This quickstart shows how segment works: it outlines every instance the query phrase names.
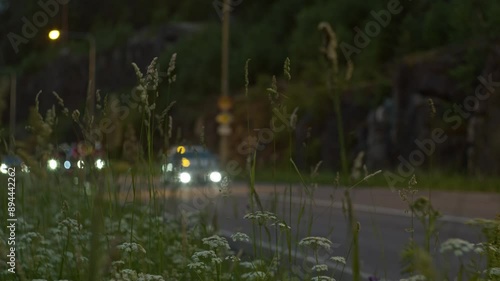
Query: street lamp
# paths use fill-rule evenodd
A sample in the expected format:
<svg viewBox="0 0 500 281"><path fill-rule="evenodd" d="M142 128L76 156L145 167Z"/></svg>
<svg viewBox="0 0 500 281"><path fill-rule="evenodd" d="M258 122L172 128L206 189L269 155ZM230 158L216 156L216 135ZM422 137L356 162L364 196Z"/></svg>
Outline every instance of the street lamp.
<svg viewBox="0 0 500 281"><path fill-rule="evenodd" d="M94 114L95 100L95 87L96 49L96 42L95 38L92 34L88 33L74 32L69 32L66 34L62 34L67 36L68 38L81 39L87 40L89 44L89 77L87 99L87 109L89 118ZM48 35L49 39L53 40L57 40L61 37L61 31L54 29L49 32Z"/></svg>

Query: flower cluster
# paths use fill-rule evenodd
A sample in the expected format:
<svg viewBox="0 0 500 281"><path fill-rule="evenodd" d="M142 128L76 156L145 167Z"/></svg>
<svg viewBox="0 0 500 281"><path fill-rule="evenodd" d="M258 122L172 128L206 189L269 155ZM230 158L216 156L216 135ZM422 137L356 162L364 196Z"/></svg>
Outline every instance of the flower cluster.
<svg viewBox="0 0 500 281"><path fill-rule="evenodd" d="M239 241L247 242L251 240L250 239L248 235L244 233L238 232L232 235L231 234L231 238L234 242Z"/></svg>
<svg viewBox="0 0 500 281"><path fill-rule="evenodd" d="M221 248L223 249L230 250L230 247L226 239L217 235L213 235L213 236L207 238L203 238L202 240L203 244L208 246L209 248L214 250L217 249Z"/></svg>
<svg viewBox="0 0 500 281"><path fill-rule="evenodd" d="M138 253L140 252L144 254L146 253L146 250L139 244L132 242L133 243L126 242L117 246L118 249L125 253Z"/></svg>
<svg viewBox="0 0 500 281"><path fill-rule="evenodd" d="M301 246L309 247L315 250L319 248L323 248L327 250L329 250L331 247L333 243L328 239L323 237L317 237L312 236L304 238L299 242L300 247Z"/></svg>
<svg viewBox="0 0 500 281"><path fill-rule="evenodd" d="M269 222L276 222L278 218L277 217L275 214L267 211L255 211L257 212L246 214L244 217L244 219L249 219L253 221L258 223L259 225L263 225Z"/></svg>
<svg viewBox="0 0 500 281"><path fill-rule="evenodd" d="M445 241L445 242L441 244L440 251L442 253L450 251L453 252L454 255L458 257L463 256L464 252L465 253L471 252L474 248L474 244L464 240L457 238L452 238Z"/></svg>

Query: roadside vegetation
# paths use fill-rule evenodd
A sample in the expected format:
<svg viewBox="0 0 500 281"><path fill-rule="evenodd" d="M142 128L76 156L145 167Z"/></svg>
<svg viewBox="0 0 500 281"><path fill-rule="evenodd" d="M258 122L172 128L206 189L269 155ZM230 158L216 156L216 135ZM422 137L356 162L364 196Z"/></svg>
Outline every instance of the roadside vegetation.
<svg viewBox="0 0 500 281"><path fill-rule="evenodd" d="M362 276L361 271L359 234L364 226L357 221L350 197L350 190L366 183L380 186L381 171L360 171L360 179L354 182L345 176L333 178L319 174L320 163L307 175L298 170L290 150L285 173L279 170L272 175L271 182L281 181L282 175L287 175L289 185L284 193L273 193L273 199L281 202L286 208L266 207L255 188L256 182L264 179L256 169L256 149L249 154L244 180L248 182L249 210L241 219L252 223L252 233L236 232L226 236L218 232L217 217L212 208L182 208L191 201L160 195L165 188L154 183L156 159L152 149L155 134L168 134L168 120L170 105L162 109L156 107L158 80L158 71L155 59L144 74L137 67L138 86L142 99L137 111L141 121L137 131L139 140L146 140L145 153L134 153L135 161L128 163L126 174L114 172L112 166L99 171L90 167L76 180L63 174L50 173L35 165L29 174L16 172L17 260L15 277L8 271L6 258L9 247L3 238L0 242L1 280L181 280L384 280L383 271L377 276ZM413 176L399 191L400 197L407 205L412 227L408 229L408 244L401 252L403 280L500 280L500 217L477 220L470 223L483 229L484 239L480 244L456 239L439 242L439 214L429 200L419 196L420 177ZM335 200L342 203L346 220L337 224L347 224L350 234L350 241L336 241L331 237L315 237L311 231L313 222L312 201L317 183L325 184L343 195ZM48 137L58 118L71 118L87 140L89 129L98 122L64 107L64 100L45 115L34 109L32 123L34 142L38 152L49 148ZM279 114L285 94L274 82L266 91L274 114ZM448 271L434 263L438 256L445 256L449 261L456 260L460 266L456 271ZM421 224L426 237L422 243L415 241L413 237L416 224ZM294 125L293 120L283 124L287 128L283 133L292 145ZM2 191L0 220L6 221L7 193ZM292 215L292 195L301 197L299 216ZM334 243L348 243L349 252L336 252L333 248ZM18 153L23 156L26 163L34 163L38 161L19 148ZM290 81L290 61L286 60L284 70L285 79ZM298 260L299 254L314 261L306 265ZM252 250L243 251L242 243L250 242ZM107 105L103 97L101 119L106 113ZM274 244L273 251L266 250L265 244ZM0 237L7 237L7 231L2 227ZM346 267L352 268L351 277L344 271ZM434 185L432 179L421 180L427 184ZM248 87L248 60L245 70ZM137 195L147 193L146 199ZM221 191L220 198L228 195ZM250 136L252 128L246 127ZM139 179L146 184L138 184Z"/></svg>

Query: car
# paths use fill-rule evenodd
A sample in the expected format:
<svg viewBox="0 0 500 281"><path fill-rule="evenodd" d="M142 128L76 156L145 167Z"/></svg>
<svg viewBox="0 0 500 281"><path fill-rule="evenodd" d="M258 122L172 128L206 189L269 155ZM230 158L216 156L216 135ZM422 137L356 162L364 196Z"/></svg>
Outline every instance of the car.
<svg viewBox="0 0 500 281"><path fill-rule="evenodd" d="M3 174L7 174L9 168L16 168L16 171L19 171L24 173L28 173L30 172L29 168L22 160L19 156L11 154L3 156L0 165L0 173Z"/></svg>
<svg viewBox="0 0 500 281"><path fill-rule="evenodd" d="M221 182L223 176L220 168L218 159L215 154L211 152L203 146L178 146L173 148L169 151L166 163L163 163L162 168L162 179L164 183L171 184L175 184L183 186L188 186L212 184L215 185Z"/></svg>
<svg viewBox="0 0 500 281"><path fill-rule="evenodd" d="M46 166L49 171L57 171L62 170L63 172L71 174L80 173L84 171L88 171L92 166L88 166L89 162L93 162L93 167L97 170L101 170L106 167L106 163L104 159L104 152L101 147L100 143L98 143L93 147L87 145L83 143L76 144L63 144L59 146L57 151L52 157L47 160Z"/></svg>

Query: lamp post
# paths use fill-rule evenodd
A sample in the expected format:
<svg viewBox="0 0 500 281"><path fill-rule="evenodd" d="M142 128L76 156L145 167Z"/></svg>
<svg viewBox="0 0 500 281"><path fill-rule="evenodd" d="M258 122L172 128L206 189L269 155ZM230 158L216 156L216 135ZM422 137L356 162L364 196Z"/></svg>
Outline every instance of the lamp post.
<svg viewBox="0 0 500 281"><path fill-rule="evenodd" d="M95 38L92 34L88 33L74 32L68 32L67 34L63 34L68 38L81 39L87 40L89 44L89 76L86 108L89 117L94 115L95 99L95 88L96 66L96 42ZM56 29L49 31L48 37L52 40L58 40L61 36L61 32Z"/></svg>
<svg viewBox="0 0 500 281"><path fill-rule="evenodd" d="M230 0L224 0L223 8L222 29L221 68L221 96L219 102L219 107L221 110L220 116L229 116L229 111L230 106L226 107L220 105L228 102L229 98L229 78L228 80L229 69L228 65L229 59L229 52L230 10ZM226 164L228 156L229 149L228 145L229 145L228 135L230 134L230 128L228 122L218 122L221 124L219 128L220 141L219 146L220 157L222 164ZM218 119L224 119L223 117Z"/></svg>

